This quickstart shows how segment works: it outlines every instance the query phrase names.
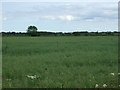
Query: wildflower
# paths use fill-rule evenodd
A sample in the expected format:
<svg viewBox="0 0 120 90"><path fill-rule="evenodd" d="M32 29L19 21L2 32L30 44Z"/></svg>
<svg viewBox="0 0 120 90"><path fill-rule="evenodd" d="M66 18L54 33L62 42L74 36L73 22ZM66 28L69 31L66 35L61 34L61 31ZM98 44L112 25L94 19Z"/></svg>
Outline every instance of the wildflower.
<svg viewBox="0 0 120 90"><path fill-rule="evenodd" d="M119 86L120 88L120 85Z"/></svg>
<svg viewBox="0 0 120 90"><path fill-rule="evenodd" d="M25 76L31 79L37 79L41 77L36 75L30 76L31 75L27 75Z"/></svg>
<svg viewBox="0 0 120 90"><path fill-rule="evenodd" d="M113 73L109 73L114 76L116 74Z"/></svg>
<svg viewBox="0 0 120 90"><path fill-rule="evenodd" d="M96 88L100 85L96 84L95 87Z"/></svg>
<svg viewBox="0 0 120 90"><path fill-rule="evenodd" d="M120 75L120 73L117 74Z"/></svg>
<svg viewBox="0 0 120 90"><path fill-rule="evenodd" d="M35 74L34 76L27 75L28 78L32 79L36 79L37 78Z"/></svg>
<svg viewBox="0 0 120 90"><path fill-rule="evenodd" d="M34 76L27 75L28 78L34 79L36 77Z"/></svg>
<svg viewBox="0 0 120 90"><path fill-rule="evenodd" d="M103 84L103 87L107 87L107 84Z"/></svg>

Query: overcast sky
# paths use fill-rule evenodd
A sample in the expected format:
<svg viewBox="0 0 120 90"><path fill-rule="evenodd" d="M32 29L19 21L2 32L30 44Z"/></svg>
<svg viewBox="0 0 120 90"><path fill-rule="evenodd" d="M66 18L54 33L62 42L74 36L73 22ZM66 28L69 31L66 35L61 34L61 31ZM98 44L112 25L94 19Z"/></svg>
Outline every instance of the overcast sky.
<svg viewBox="0 0 120 90"><path fill-rule="evenodd" d="M2 2L3 9L2 12L2 18L0 18L0 21L2 21L2 30L4 31L8 31L25 32L28 26L33 25L34 25L41 31L46 31L63 32L82 31L117 31L118 29L118 3L117 1L113 2L112 1L110 2ZM14 1L16 0L12 0Z"/></svg>

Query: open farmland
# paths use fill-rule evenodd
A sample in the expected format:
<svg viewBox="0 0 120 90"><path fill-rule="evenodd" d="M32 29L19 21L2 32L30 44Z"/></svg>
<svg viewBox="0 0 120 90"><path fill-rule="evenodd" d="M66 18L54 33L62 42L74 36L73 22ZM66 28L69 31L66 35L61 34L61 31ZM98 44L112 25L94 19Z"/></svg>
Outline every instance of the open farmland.
<svg viewBox="0 0 120 90"><path fill-rule="evenodd" d="M118 86L117 79L118 81L117 75L118 77L118 37L116 36L77 36L79 37L73 36L68 37L66 36L62 36L58 37L3 37L3 44L2 48L3 50L2 54L3 58L2 64L3 70L3 88L7 87L12 88L29 88L81 88L94 88L97 83L99 88L103 88L103 84L104 84L108 85L105 87L116 87ZM34 78L30 78L30 76L35 76ZM111 73L115 73L115 75L111 75Z"/></svg>

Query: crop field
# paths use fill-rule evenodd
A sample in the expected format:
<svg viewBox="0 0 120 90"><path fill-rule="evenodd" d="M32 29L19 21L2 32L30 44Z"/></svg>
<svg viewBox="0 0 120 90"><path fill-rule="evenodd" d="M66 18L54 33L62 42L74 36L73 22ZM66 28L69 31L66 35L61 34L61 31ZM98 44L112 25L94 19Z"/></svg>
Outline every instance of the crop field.
<svg viewBox="0 0 120 90"><path fill-rule="evenodd" d="M118 87L118 37L116 36L63 36L59 36L57 37L3 37L2 40L2 68L3 70L2 75L3 73L2 80L2 87L5 88L113 88Z"/></svg>

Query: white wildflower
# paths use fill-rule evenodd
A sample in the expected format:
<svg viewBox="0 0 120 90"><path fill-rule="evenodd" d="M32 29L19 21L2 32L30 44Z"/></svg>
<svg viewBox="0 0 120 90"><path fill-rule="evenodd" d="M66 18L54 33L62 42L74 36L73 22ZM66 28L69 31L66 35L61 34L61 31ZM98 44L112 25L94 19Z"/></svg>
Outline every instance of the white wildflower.
<svg viewBox="0 0 120 90"><path fill-rule="evenodd" d="M114 76L116 74L114 73L109 73Z"/></svg>
<svg viewBox="0 0 120 90"><path fill-rule="evenodd" d="M100 85L96 84L95 87L96 88Z"/></svg>
<svg viewBox="0 0 120 90"><path fill-rule="evenodd" d="M31 75L26 75L26 77L32 79L37 79L41 77L36 75L31 76L33 75L29 76Z"/></svg>
<svg viewBox="0 0 120 90"><path fill-rule="evenodd" d="M103 87L107 87L107 84L103 84Z"/></svg>
<svg viewBox="0 0 120 90"><path fill-rule="evenodd" d="M120 73L117 74L120 75Z"/></svg>
<svg viewBox="0 0 120 90"><path fill-rule="evenodd" d="M28 75L26 76L31 79L36 79L38 77L36 75L32 76Z"/></svg>
<svg viewBox="0 0 120 90"><path fill-rule="evenodd" d="M118 85L119 86L120 88L120 85Z"/></svg>

